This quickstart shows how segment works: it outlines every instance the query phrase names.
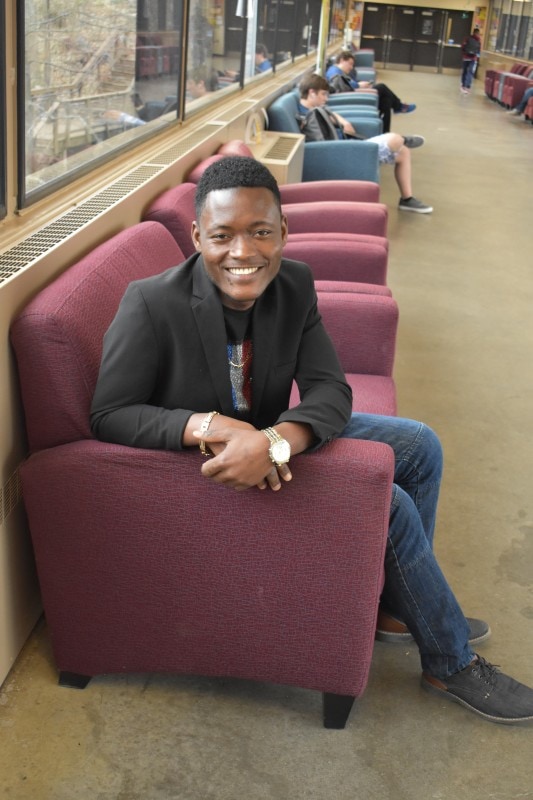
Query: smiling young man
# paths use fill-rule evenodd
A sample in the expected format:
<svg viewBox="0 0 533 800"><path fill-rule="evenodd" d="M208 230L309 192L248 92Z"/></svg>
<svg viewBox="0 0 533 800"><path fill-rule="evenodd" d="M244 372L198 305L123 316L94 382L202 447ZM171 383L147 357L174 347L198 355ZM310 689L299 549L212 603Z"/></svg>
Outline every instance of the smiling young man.
<svg viewBox="0 0 533 800"><path fill-rule="evenodd" d="M377 636L384 641L417 641L423 670L422 685L439 696L459 703L490 721L506 723L533 721L533 690L498 671L470 648L489 637L490 629L484 621L465 618L436 561L432 548L443 457L437 436L421 422L352 412L352 397L331 342L321 322L311 271L305 264L281 258L288 231L277 184L266 168L254 159L236 157L219 160L205 171L197 188L192 236L197 253L175 268L130 284L105 338L101 366L92 406L91 425L96 438L131 446L175 450L198 446L207 457L201 468L204 477L234 490L261 488L290 493L290 483L282 487L282 481L298 480L297 459L293 479L288 460L305 451L315 449L337 436L386 442L395 452L395 471L385 563L385 580ZM301 400L294 408L288 408L293 380L298 384Z"/></svg>

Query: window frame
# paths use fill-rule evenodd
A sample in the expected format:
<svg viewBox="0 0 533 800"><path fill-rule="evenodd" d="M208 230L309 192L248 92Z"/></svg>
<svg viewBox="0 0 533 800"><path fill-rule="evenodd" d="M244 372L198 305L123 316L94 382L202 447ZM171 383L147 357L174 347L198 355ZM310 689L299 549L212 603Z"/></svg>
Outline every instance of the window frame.
<svg viewBox="0 0 533 800"><path fill-rule="evenodd" d="M0 139L1 143L0 148L0 219L4 219L7 214L6 194L7 166L7 147L6 143L7 133L6 119L7 115L6 100L5 79L0 82ZM2 72L5 77L7 73L6 34L6 24L5 5L3 2L0 6L0 63L2 66Z"/></svg>
<svg viewBox="0 0 533 800"><path fill-rule="evenodd" d="M176 118L161 120L161 124L150 125L146 132L141 128L135 129L135 134L130 136L127 141L120 141L121 136L117 136L116 146L113 146L113 138L106 140L105 152L98 154L81 164L74 163L61 175L46 181L42 186L28 191L27 186L28 173L26 167L26 88L24 79L17 82L16 102L17 124L17 202L20 209L27 208L71 183L150 139L155 135L175 124L182 124L184 117L184 98L182 74L184 68L183 51L183 38L187 36L186 24L188 3L184 0L181 3L179 26L182 33L177 40L179 71L176 80L177 101ZM17 58L17 75L26 76L26 53L25 0L16 0Z"/></svg>

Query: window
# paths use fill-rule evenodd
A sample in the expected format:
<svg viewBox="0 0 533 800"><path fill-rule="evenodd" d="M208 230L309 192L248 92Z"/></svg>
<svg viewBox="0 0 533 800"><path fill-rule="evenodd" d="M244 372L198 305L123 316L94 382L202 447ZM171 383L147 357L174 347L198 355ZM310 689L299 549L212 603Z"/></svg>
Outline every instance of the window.
<svg viewBox="0 0 533 800"><path fill-rule="evenodd" d="M158 131L197 112L226 93L237 92L246 82L259 81L274 73L279 66L317 48L322 0L137 0L17 0L19 39L17 73L23 77L18 84L19 206L25 207ZM336 31L343 33L345 0L335 0Z"/></svg>
<svg viewBox="0 0 533 800"><path fill-rule="evenodd" d="M236 0L231 11L229 3L224 4L224 0L190 0L189 11L186 82L186 109L187 113L197 110L220 96L221 91L239 88L240 83L242 41L244 34L244 19L235 14Z"/></svg>
<svg viewBox="0 0 533 800"><path fill-rule="evenodd" d="M24 205L56 186L91 168L96 160L108 158L116 151L176 119L179 106L179 80L181 60L182 0L23 0L19 0L19 30L23 31L19 57L19 74L25 76L19 87L19 151L25 155L19 167L20 204Z"/></svg>
<svg viewBox="0 0 533 800"><path fill-rule="evenodd" d="M514 57L529 60L533 60L533 0L495 0L491 13L489 43L489 48Z"/></svg>

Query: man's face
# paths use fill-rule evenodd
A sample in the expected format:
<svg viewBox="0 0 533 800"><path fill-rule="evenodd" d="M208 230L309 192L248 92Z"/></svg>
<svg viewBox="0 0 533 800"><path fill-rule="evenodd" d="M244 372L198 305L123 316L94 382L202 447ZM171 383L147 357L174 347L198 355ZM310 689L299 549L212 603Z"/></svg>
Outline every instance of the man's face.
<svg viewBox="0 0 533 800"><path fill-rule="evenodd" d="M347 75L349 75L352 71L354 67L354 60L352 59L345 59L347 60L342 60L339 62L339 66L342 71Z"/></svg>
<svg viewBox="0 0 533 800"><path fill-rule="evenodd" d="M192 237L197 251L201 252L208 275L220 292L222 303L231 309L244 310L250 308L263 293L279 271L283 248L287 238L287 225L285 216L281 215L273 194L267 188L236 188L209 192L199 220L193 222Z"/></svg>
<svg viewBox="0 0 533 800"><path fill-rule="evenodd" d="M307 101L311 108L315 108L323 106L326 104L330 93L326 90L317 90L310 89L308 93Z"/></svg>

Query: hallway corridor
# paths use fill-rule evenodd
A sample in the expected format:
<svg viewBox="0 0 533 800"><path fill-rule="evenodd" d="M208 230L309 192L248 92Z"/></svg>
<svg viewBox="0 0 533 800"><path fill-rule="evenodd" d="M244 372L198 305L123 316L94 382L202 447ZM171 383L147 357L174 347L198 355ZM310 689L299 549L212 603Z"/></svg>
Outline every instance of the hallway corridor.
<svg viewBox="0 0 533 800"><path fill-rule="evenodd" d="M401 415L422 419L434 428L444 444L445 470L435 542L440 562L467 615L489 620L493 637L479 648L480 654L520 680L533 686L533 127L486 99L480 79L469 96L460 94L458 76L380 70L379 80L386 83L405 101L418 104L415 113L393 117L393 131L425 135L426 145L412 152L414 195L435 208L432 215L400 213L392 168L382 167L381 200L389 205L389 284L401 310L395 371ZM420 689L418 655L415 647L376 643L368 688L355 705L344 732L321 728L321 694L301 689L241 681L167 675L99 676L83 692L58 687L46 624L40 622L0 691L0 797L10 800L480 800L533 800L533 729L493 725Z"/></svg>

